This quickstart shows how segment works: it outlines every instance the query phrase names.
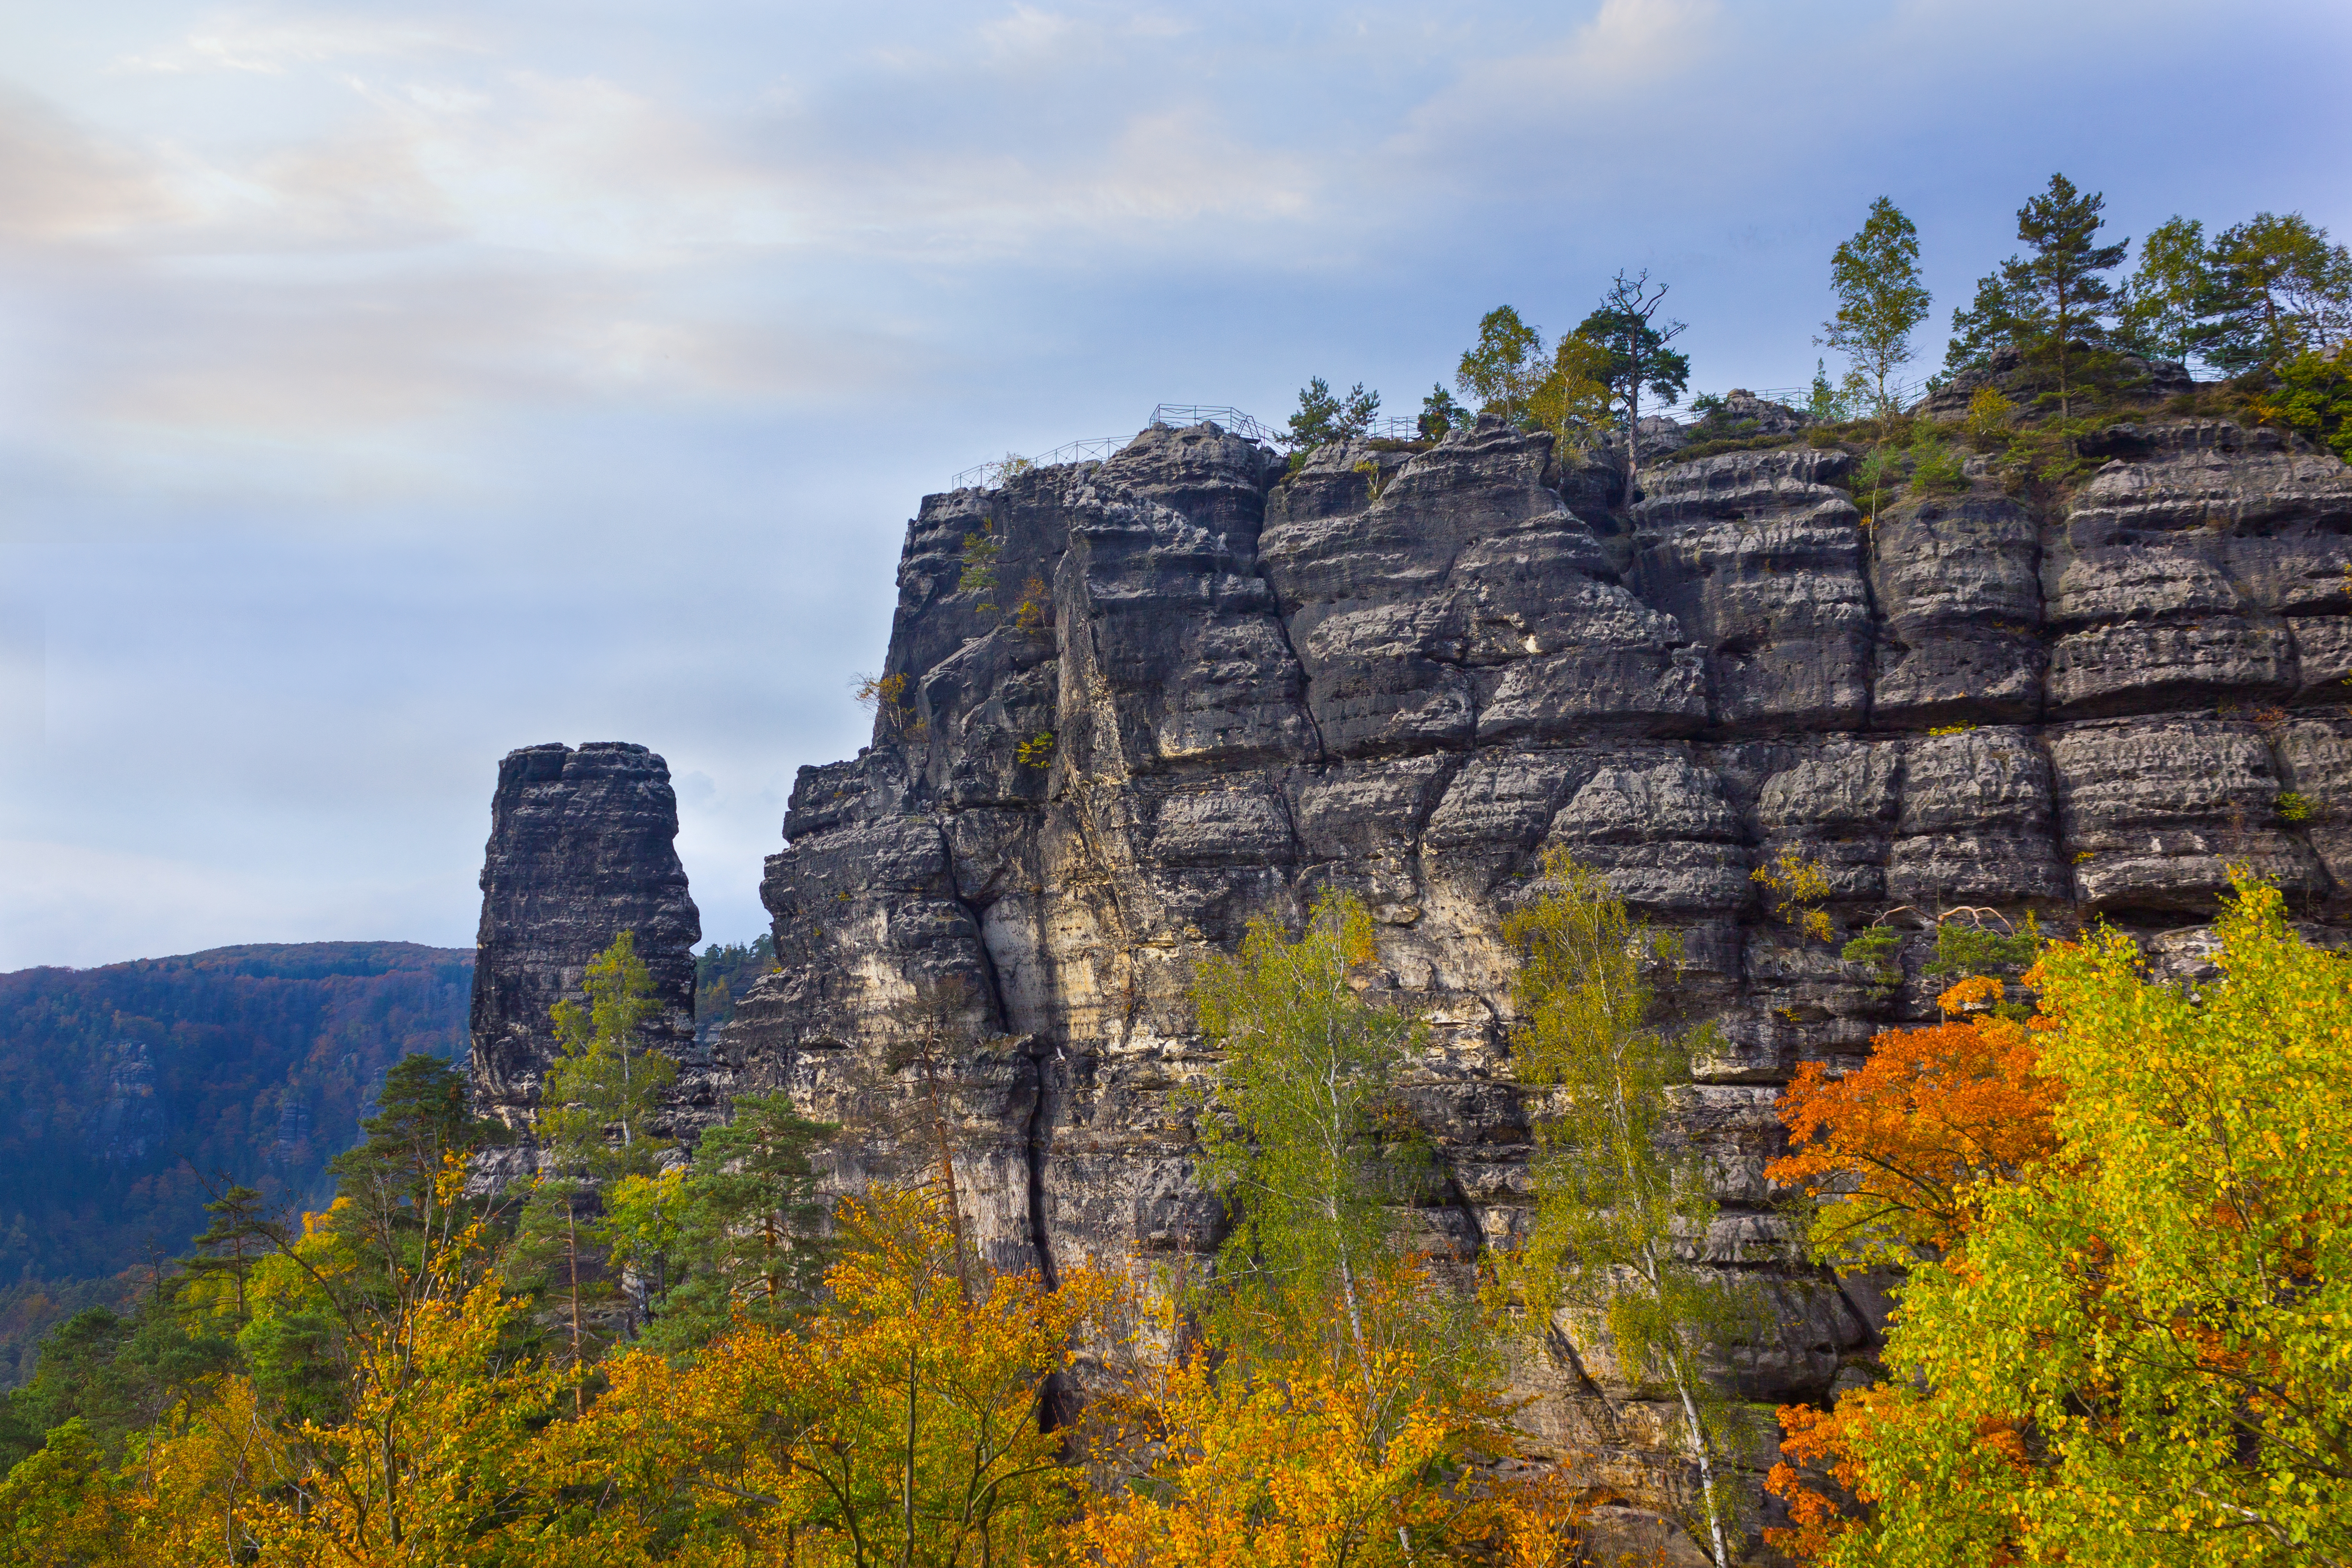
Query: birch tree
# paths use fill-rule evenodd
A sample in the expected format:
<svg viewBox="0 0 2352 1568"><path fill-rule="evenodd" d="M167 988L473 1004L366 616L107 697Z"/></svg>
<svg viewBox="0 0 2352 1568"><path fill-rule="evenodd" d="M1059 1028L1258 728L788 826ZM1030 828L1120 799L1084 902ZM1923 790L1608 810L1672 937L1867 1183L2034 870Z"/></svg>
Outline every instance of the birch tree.
<svg viewBox="0 0 2352 1568"><path fill-rule="evenodd" d="M1716 1207L1698 1161L1681 1142L1673 1119L1673 1092L1690 1079L1695 1042L1654 1025L1654 994L1643 973L1645 957L1670 955L1670 939L1638 926L1601 877L1557 848L1545 858L1541 891L1505 921L1504 934L1521 956L1513 991L1522 1022L1513 1043L1521 1082L1555 1091L1536 1123L1535 1214L1531 1233L1504 1268L1505 1280L1541 1321L1561 1309L1604 1325L1629 1379L1662 1388L1678 1418L1679 1435L1698 1478L1700 1523L1717 1568L1728 1568L1738 1528L1722 1467L1731 1442L1727 1408L1704 1374L1704 1362L1741 1313L1738 1294L1693 1266L1689 1243L1705 1237Z"/></svg>

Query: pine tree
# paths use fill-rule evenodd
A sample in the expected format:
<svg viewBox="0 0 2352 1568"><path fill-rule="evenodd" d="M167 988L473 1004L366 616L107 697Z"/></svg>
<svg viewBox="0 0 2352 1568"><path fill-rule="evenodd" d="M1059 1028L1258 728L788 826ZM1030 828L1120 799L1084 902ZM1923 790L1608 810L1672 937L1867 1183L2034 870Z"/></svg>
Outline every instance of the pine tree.
<svg viewBox="0 0 2352 1568"><path fill-rule="evenodd" d="M703 1132L689 1167L652 1177L624 1177L609 1195L604 1233L619 1254L659 1266L674 1260L684 1277L662 1297L646 1337L649 1346L672 1351L698 1347L740 1321L783 1328L800 1318L814 1299L832 1250L820 1234L825 1211L814 1156L838 1129L801 1116L787 1094L735 1100L730 1121Z"/></svg>
<svg viewBox="0 0 2352 1568"><path fill-rule="evenodd" d="M1646 269L1633 278L1618 272L1601 306L1577 328L1577 335L1601 345L1609 356L1598 378L1624 412L1629 494L1639 490L1638 433L1640 396L1644 389L1670 402L1686 389L1689 372L1688 356L1665 345L1686 329L1678 320L1656 323L1657 313L1669 289L1664 284L1650 291Z"/></svg>
<svg viewBox="0 0 2352 1568"><path fill-rule="evenodd" d="M235 1323L241 1326L249 1320L247 1286L255 1268L273 1248L280 1227L274 1225L263 1193L238 1184L205 1206L213 1218L207 1228L194 1239L194 1253L178 1261L186 1281L201 1285L226 1279L235 1296Z"/></svg>
<svg viewBox="0 0 2352 1568"><path fill-rule="evenodd" d="M1359 382L1343 399L1332 393L1324 378L1317 375L1299 394L1299 409L1289 417L1286 444L1299 453L1325 444L1360 437L1369 432L1380 404L1379 394L1368 391Z"/></svg>
<svg viewBox="0 0 2352 1568"><path fill-rule="evenodd" d="M522 1214L521 1265L536 1266L543 1285L542 1300L554 1310L575 1377L586 1364L599 1334L603 1304L612 1299L618 1284L604 1258L583 1247L598 1240L599 1184L653 1174L671 1142L651 1128L662 1093L676 1081L677 1063L644 1044L642 1027L661 1007L647 967L635 952L634 932L625 930L587 967L583 1000L565 999L551 1010L562 1053L543 1079L538 1130L544 1150L541 1171Z"/></svg>
<svg viewBox="0 0 2352 1568"><path fill-rule="evenodd" d="M1417 431L1422 439L1433 441L1466 423L1468 416L1442 384L1434 384L1432 392L1423 399L1423 408L1417 421Z"/></svg>
<svg viewBox="0 0 2352 1568"><path fill-rule="evenodd" d="M2040 305L2047 353L2055 363L2062 418L2070 415L2074 343L2095 344L2105 336L2105 320L2112 307L2114 288L2101 274L2121 264L2129 247L2126 240L2103 246L2095 243L2105 202L2102 193L2081 194L2063 174L2053 174L2047 192L2028 201L2019 213L2019 237L2032 248L2025 268Z"/></svg>
<svg viewBox="0 0 2352 1568"><path fill-rule="evenodd" d="M1971 305L1954 310L1953 335L1947 348L1947 373L1988 366L1996 354L2008 351L2022 352L2039 322L2037 305L2024 263L2014 256L1979 280Z"/></svg>
<svg viewBox="0 0 2352 1568"><path fill-rule="evenodd" d="M1855 371L1870 387L1875 412L1882 418L1896 411L1888 379L1913 357L1909 335L1927 313L1932 298L1922 283L1916 226L1887 196L1875 199L1862 229L1838 247L1832 257L1832 290L1838 301L1837 312L1824 326L1821 342L1850 356Z"/></svg>
<svg viewBox="0 0 2352 1568"><path fill-rule="evenodd" d="M562 1053L546 1076L541 1093L541 1137L561 1163L598 1179L650 1173L672 1142L655 1133L651 1124L663 1093L677 1080L677 1063L644 1043L643 1026L662 1010L648 969L635 952L633 931L624 931L588 967L584 979L585 1001L565 999L551 1013Z"/></svg>

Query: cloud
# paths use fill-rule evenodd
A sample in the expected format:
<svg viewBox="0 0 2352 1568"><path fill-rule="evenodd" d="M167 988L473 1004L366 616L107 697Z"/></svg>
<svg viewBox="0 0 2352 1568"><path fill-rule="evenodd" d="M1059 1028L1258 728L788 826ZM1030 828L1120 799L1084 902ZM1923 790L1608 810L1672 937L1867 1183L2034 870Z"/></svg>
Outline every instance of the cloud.
<svg viewBox="0 0 2352 1568"><path fill-rule="evenodd" d="M68 246L76 247L184 217L187 209L162 168L152 160L83 127L29 94L0 85L0 247Z"/></svg>
<svg viewBox="0 0 2352 1568"><path fill-rule="evenodd" d="M266 21L228 19L207 24L157 49L117 58L113 68L121 71L173 74L224 71L277 77L305 68L357 58L415 58L452 52L479 52L481 44L450 28L351 15L342 16L313 16L296 20Z"/></svg>
<svg viewBox="0 0 2352 1568"><path fill-rule="evenodd" d="M1733 24L1720 0L1604 0L1591 17L1561 37L1497 54L1470 54L1448 84L1412 110L1391 145L1395 153L1443 158L1479 149L1557 147L1560 163L1604 167L1603 148L1624 152L1623 143L1667 120L1679 98L1676 88L1716 66Z"/></svg>

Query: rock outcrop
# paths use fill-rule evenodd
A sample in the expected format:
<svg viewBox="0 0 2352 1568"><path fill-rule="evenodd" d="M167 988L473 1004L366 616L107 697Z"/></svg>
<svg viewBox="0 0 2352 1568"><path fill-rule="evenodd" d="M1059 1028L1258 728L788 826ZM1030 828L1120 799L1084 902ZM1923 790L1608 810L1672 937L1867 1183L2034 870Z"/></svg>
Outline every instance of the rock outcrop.
<svg viewBox="0 0 2352 1568"><path fill-rule="evenodd" d="M484 893L472 993L470 1075L475 1109L520 1131L529 1127L542 1074L559 1052L550 1013L557 1001L582 995L586 968L624 931L631 931L664 1006L645 1029L646 1043L694 1066L695 946L700 921L673 843L677 830L676 802L664 759L638 744L592 742L576 749L553 742L513 751L500 763L480 885ZM707 1077L690 1072L685 1079L685 1105L710 1099ZM493 1151L511 1163L516 1151Z"/></svg>
<svg viewBox="0 0 2352 1568"><path fill-rule="evenodd" d="M1233 946L1253 917L1295 923L1320 888L1358 892L1381 921L1380 984L1428 1026L1409 1095L1444 1168L1418 1218L1457 1258L1515 1233L1527 1205L1528 1121L1512 1079L1503 913L1544 847L1566 844L1685 942L1670 1005L1721 1032L1685 1118L1726 1205L1702 1260L1751 1275L1773 1307L1722 1368L1741 1398L1818 1400L1874 1341L1881 1299L1804 1266L1761 1170L1781 1143L1773 1100L1800 1061L1857 1062L1875 1030L1934 1016L1932 916L1963 903L2067 930L2096 912L2187 952L2234 862L2251 863L2328 922L2352 908L2352 472L2297 442L2216 422L2148 420L2108 431L2112 460L2056 505L2008 493L1993 479L1882 508L1867 531L1849 489L1850 453L1802 444L1660 464L1630 507L1616 472L1563 463L1549 443L1485 420L1422 451L1360 442L1322 448L1295 470L1213 425L1146 430L1115 457L927 498L908 532L886 675L906 678L856 759L803 770L762 886L780 959L718 1041L722 1068L745 1089L788 1088L816 1113L853 1121L913 1087L901 1042L919 1028L950 1040L961 1185L988 1255L1005 1267L1127 1264L1214 1246L1219 1212L1202 1194L1180 1090L1216 1077L1185 998L1192 957ZM1601 1481L1656 1501L1684 1488L1660 1410L1616 1373L1606 1345L1563 1333L1519 1370L1545 1438L1593 1455ZM1905 908L1893 968L1865 967L1769 918L1749 872L1786 847L1824 868L1842 926ZM495 1006L482 1081L518 1093L534 1062L521 999ZM961 586L961 550L974 532L998 540L993 589ZM499 822L521 821L536 760L509 759ZM904 1155L874 1137L844 1159L847 1184ZM485 997L511 967L484 949Z"/></svg>

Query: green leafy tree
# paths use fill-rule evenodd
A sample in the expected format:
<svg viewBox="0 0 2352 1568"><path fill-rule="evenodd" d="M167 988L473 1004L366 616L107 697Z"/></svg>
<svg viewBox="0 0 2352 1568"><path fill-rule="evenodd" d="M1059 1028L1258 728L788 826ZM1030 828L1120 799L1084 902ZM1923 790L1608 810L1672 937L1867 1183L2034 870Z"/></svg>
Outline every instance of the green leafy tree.
<svg viewBox="0 0 2352 1568"><path fill-rule="evenodd" d="M1596 440L1609 420L1610 393L1605 378L1612 362L1608 348L1581 334L1573 332L1563 336L1555 346L1549 370L1528 396L1528 422L1534 427L1551 431L1561 448L1581 447Z"/></svg>
<svg viewBox="0 0 2352 1568"><path fill-rule="evenodd" d="M972 593L982 600L973 608L982 613L993 613L998 606L985 599L998 587L997 562L1003 547L1002 540L983 528L967 533L961 547L957 591Z"/></svg>
<svg viewBox="0 0 2352 1568"><path fill-rule="evenodd" d="M1897 411L1889 379L1912 358L1911 333L1927 313L1932 298L1921 280L1918 244L1915 224L1886 196L1874 200L1863 228L1838 247L1832 256L1832 283L1838 308L1822 331L1822 343L1847 355L1869 392L1874 412L1882 418Z"/></svg>
<svg viewBox="0 0 2352 1568"><path fill-rule="evenodd" d="M730 1121L703 1133L689 1167L618 1182L608 1203L608 1227L619 1252L656 1268L676 1266L683 1276L665 1295L645 1337L649 1347L673 1351L698 1348L740 1320L781 1328L799 1319L814 1300L831 1254L821 1235L826 1207L818 1194L819 1175L814 1158L837 1129L801 1116L786 1094L737 1099Z"/></svg>
<svg viewBox="0 0 2352 1568"><path fill-rule="evenodd" d="M2216 236L2211 247L2212 298L2210 358L2222 368L2237 374L2259 366L2275 370L2301 353L2331 349L2352 331L2352 255L2344 245L2329 245L2327 230L2313 226L2297 212L2281 216L2263 213Z"/></svg>
<svg viewBox="0 0 2352 1568"><path fill-rule="evenodd" d="M1680 1437L1697 1474L1702 1528L1717 1568L1727 1568L1738 1534L1733 1498L1722 1468L1738 1441L1727 1407L1704 1373L1705 1363L1746 1310L1739 1294L1687 1261L1689 1239L1706 1236L1716 1208L1702 1165L1674 1123L1674 1097L1691 1079L1696 1040L1658 1026L1644 963L1672 959L1671 939L1638 926L1601 876L1557 848L1545 857L1541 889L1505 921L1504 935L1521 957L1512 993L1521 1019L1513 1047L1522 1082L1552 1092L1536 1129L1534 1225L1503 1270L1506 1283L1542 1321L1561 1309L1605 1328L1628 1376L1663 1388L1679 1414Z"/></svg>
<svg viewBox="0 0 2352 1568"><path fill-rule="evenodd" d="M2151 230L2141 243L2138 263L2119 289L2115 340L2118 346L2144 357L2184 361L2202 353L2211 340L2208 320L2214 305L2215 281L2201 222L2176 216Z"/></svg>
<svg viewBox="0 0 2352 1568"><path fill-rule="evenodd" d="M132 1518L126 1488L110 1474L106 1447L79 1418L69 1418L49 1433L44 1449L13 1468L0 1483L0 1560L16 1568L98 1568L132 1562L126 1539Z"/></svg>
<svg viewBox="0 0 2352 1568"><path fill-rule="evenodd" d="M1576 334L1603 347L1608 356L1599 379L1623 412L1629 466L1629 489L1637 489L1639 473L1637 435L1641 395L1644 389L1671 403L1688 386L1688 356L1666 345L1687 329L1680 321L1657 319L1669 287L1662 284L1651 290L1646 269L1631 278L1620 270L1600 306L1578 327Z"/></svg>
<svg viewBox="0 0 2352 1568"><path fill-rule="evenodd" d="M2266 417L2273 417L2329 447L2340 458L2352 463L2352 351L2340 346L2331 354L2308 350L2278 367L2278 387L2263 395L2258 405Z"/></svg>
<svg viewBox="0 0 2352 1568"><path fill-rule="evenodd" d="M1495 413L1516 426L1526 416L1531 395L1546 372L1543 363L1544 342L1540 331L1523 321L1515 308L1504 304L1482 316L1476 345L1464 353L1457 367L1456 388L1478 401L1480 413Z"/></svg>
<svg viewBox="0 0 2352 1568"><path fill-rule="evenodd" d="M1333 394L1323 377L1316 376L1299 394L1299 409L1289 417L1286 445L1300 453L1326 444L1361 437L1369 432L1380 405L1380 395L1357 383L1344 398Z"/></svg>
<svg viewBox="0 0 2352 1568"><path fill-rule="evenodd" d="M1435 440L1468 422L1469 416L1442 384L1436 384L1424 398L1417 422L1418 435L1424 440Z"/></svg>
<svg viewBox="0 0 2352 1568"><path fill-rule="evenodd" d="M1235 1222L1220 1257L1220 1290L1241 1307L1233 1322L1273 1321L1305 1341L1323 1342L1337 1332L1340 1355L1370 1378L1374 1331L1364 1317L1370 1281L1388 1268L1399 1250L1391 1209L1416 1165L1412 1144L1391 1138L1396 1072L1414 1032L1410 1021L1365 999L1349 980L1373 955L1372 921L1359 900L1327 892L1295 943L1267 921L1254 921L1237 955L1206 958L1196 973L1192 994L1202 1030L1224 1053L1215 1113L1199 1119L1206 1176L1230 1204ZM1339 1322L1286 1321L1302 1303L1338 1302Z"/></svg>

